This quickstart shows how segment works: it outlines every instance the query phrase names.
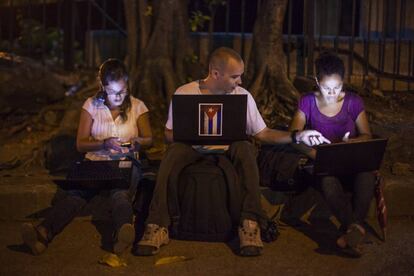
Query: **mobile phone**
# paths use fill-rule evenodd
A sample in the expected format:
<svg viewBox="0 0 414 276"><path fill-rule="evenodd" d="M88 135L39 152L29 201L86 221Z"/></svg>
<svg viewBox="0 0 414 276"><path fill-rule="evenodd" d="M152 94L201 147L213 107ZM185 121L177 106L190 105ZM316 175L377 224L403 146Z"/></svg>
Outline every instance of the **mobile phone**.
<svg viewBox="0 0 414 276"><path fill-rule="evenodd" d="M131 147L131 142L123 142L122 144L121 142L121 147Z"/></svg>

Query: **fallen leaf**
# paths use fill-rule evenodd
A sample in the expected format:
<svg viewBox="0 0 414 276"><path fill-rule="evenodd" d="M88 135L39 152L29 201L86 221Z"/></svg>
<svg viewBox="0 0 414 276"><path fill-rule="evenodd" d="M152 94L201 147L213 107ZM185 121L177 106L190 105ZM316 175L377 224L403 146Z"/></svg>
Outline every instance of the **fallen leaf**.
<svg viewBox="0 0 414 276"><path fill-rule="evenodd" d="M167 257L161 258L156 261L155 265L161 265L173 263L177 262L186 261L193 259L192 257L178 256L174 256L170 257Z"/></svg>
<svg viewBox="0 0 414 276"><path fill-rule="evenodd" d="M127 264L115 254L110 253L105 255L99 260L100 265L101 264L105 264L111 267L116 267L127 266Z"/></svg>

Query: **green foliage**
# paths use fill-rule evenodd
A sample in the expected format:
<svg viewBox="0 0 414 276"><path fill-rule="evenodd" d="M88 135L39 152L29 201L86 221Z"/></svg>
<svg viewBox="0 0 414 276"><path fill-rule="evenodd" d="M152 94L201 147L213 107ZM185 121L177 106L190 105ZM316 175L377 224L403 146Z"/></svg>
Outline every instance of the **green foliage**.
<svg viewBox="0 0 414 276"><path fill-rule="evenodd" d="M195 32L199 28L203 28L204 24L208 21L211 20L211 17L203 14L201 11L193 11L189 20L190 26L191 31Z"/></svg>
<svg viewBox="0 0 414 276"><path fill-rule="evenodd" d="M144 14L146 16L153 16L153 9L151 5L148 5Z"/></svg>
<svg viewBox="0 0 414 276"><path fill-rule="evenodd" d="M184 59L185 62L189 63L194 64L198 63L199 57L195 54L194 53L190 55L187 55Z"/></svg>
<svg viewBox="0 0 414 276"><path fill-rule="evenodd" d="M210 13L210 15L203 14L200 10L194 11L191 13L189 21L190 25L190 30L195 33L198 29L202 29L206 23L212 19L212 16L215 12L218 6L223 6L228 2L225 0L204 0L204 3L207 7Z"/></svg>
<svg viewBox="0 0 414 276"><path fill-rule="evenodd" d="M60 63L60 57L63 51L63 31L57 28L43 28L43 24L37 20L24 18L21 13L17 13L17 19L18 29L20 30L20 34L13 42L12 48L9 41L0 41L0 50L12 50L16 55L29 56L36 59L44 58L46 62L55 65ZM75 64L79 65L83 63L83 51L79 50L79 44L76 40L74 44L75 50Z"/></svg>

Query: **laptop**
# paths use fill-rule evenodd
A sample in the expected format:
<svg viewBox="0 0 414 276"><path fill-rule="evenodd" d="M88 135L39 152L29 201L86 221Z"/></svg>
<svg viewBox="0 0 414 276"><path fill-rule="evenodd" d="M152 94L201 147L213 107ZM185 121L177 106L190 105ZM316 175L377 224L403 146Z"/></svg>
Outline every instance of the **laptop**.
<svg viewBox="0 0 414 276"><path fill-rule="evenodd" d="M173 115L173 135L175 141L196 145L228 145L235 141L247 139L246 130L247 95L173 95L172 101Z"/></svg>
<svg viewBox="0 0 414 276"><path fill-rule="evenodd" d="M311 174L319 176L326 175L335 175L354 174L360 172L379 170L386 147L388 139L377 138L365 141L345 142L330 144L323 144L316 147L317 152L315 159L311 165L305 165L305 170Z"/></svg>
<svg viewBox="0 0 414 276"><path fill-rule="evenodd" d="M79 161L73 163L68 172L65 183L64 188L75 189L113 189L115 188L128 189L130 185L132 177L140 167L138 160L120 160L96 161L85 160Z"/></svg>

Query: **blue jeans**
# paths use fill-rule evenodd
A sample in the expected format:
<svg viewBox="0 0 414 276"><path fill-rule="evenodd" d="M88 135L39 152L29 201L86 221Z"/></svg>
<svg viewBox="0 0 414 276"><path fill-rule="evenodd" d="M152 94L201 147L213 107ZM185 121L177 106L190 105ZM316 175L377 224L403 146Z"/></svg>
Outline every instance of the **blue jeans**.
<svg viewBox="0 0 414 276"><path fill-rule="evenodd" d="M44 220L40 225L46 229L48 234L47 240L50 241L59 233L63 230L65 226L73 220L73 219L86 204L90 200L99 193L99 190L88 190L76 189L76 190L67 190L67 197L62 200L52 207L52 210L47 215ZM135 195L138 183L141 176L136 167L133 167L130 188L128 189L113 189L109 191L111 203L112 215L115 230L117 231L123 224L132 223L133 218L132 201Z"/></svg>

